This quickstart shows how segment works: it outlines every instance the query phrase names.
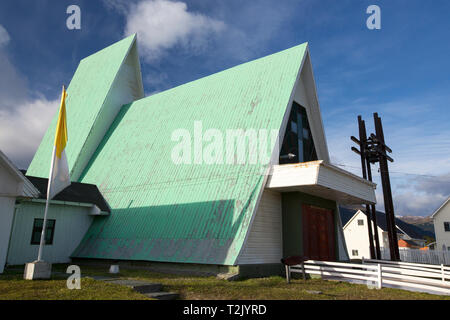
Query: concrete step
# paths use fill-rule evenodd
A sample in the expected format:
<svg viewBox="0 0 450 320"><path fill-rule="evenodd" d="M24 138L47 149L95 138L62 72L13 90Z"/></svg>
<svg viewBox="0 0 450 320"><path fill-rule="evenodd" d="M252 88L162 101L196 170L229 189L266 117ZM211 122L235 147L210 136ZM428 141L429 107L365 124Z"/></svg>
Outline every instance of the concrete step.
<svg viewBox="0 0 450 320"><path fill-rule="evenodd" d="M174 300L179 298L179 294L170 292L155 292L151 293L147 293L145 294L147 297L156 299L161 300Z"/></svg>
<svg viewBox="0 0 450 320"><path fill-rule="evenodd" d="M133 289L135 291L143 294L156 293L160 291L162 287L162 285L158 283L153 283L145 281L136 280L132 280L120 279L118 280L107 280L108 283L112 283L129 287Z"/></svg>

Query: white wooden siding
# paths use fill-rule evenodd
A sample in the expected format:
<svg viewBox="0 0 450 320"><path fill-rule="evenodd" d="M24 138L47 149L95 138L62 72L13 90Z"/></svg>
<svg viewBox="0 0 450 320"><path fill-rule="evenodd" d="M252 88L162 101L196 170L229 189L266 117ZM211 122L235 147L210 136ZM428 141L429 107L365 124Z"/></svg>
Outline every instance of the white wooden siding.
<svg viewBox="0 0 450 320"><path fill-rule="evenodd" d="M346 171L326 163L322 160L294 164L273 165L266 184L266 188L279 192L298 191L324 198L334 200L342 204L349 204L372 203L376 203L375 190L376 185Z"/></svg>
<svg viewBox="0 0 450 320"><path fill-rule="evenodd" d="M351 196L368 201L372 203L376 203L376 200L374 187L364 181L360 177L356 178L350 173L342 170L338 168L328 165L326 166L320 166L319 173L317 179L317 184L335 190L337 190Z"/></svg>
<svg viewBox="0 0 450 320"><path fill-rule="evenodd" d="M70 256L80 242L93 220L93 216L89 215L90 207L84 207L64 205L50 204L48 214L48 219L55 219L55 231L52 245L45 245L43 252L43 259L48 262L55 263L63 263L70 262ZM30 244L31 240L34 218L43 218L45 203L24 202L16 207L11 238L7 260L7 265L18 265L27 263L36 260L39 246Z"/></svg>
<svg viewBox="0 0 450 320"><path fill-rule="evenodd" d="M434 228L436 237L436 250L443 250L445 246L445 250L450 251L450 231L445 231L444 222L450 222L450 201L447 201L439 210L438 212L433 215Z"/></svg>
<svg viewBox="0 0 450 320"><path fill-rule="evenodd" d="M351 218L343 228L344 232L345 239L350 259L355 259L370 258L370 248L368 232L367 221L367 217L362 211L358 210L356 214ZM386 246L389 247L387 237L387 233L377 226L378 236L381 249ZM358 220L364 220L363 225L358 225ZM353 250L357 250L358 254L353 256L352 252Z"/></svg>
<svg viewBox="0 0 450 320"><path fill-rule="evenodd" d="M7 253L9 242L11 228L13 219L13 215L15 202L15 198L11 197L0 197L0 273L3 273L5 264L6 263Z"/></svg>
<svg viewBox="0 0 450 320"><path fill-rule="evenodd" d="M307 94L305 88L303 79L301 78L296 88L294 95L294 100L306 109L309 109L310 104L309 103L306 94Z"/></svg>
<svg viewBox="0 0 450 320"><path fill-rule="evenodd" d="M320 108L316 90L316 86L314 78L313 69L311 63L310 55L308 50L301 73L301 88L296 90L300 90L304 93L303 98L306 103L305 107L317 155L320 160L324 160L326 163L330 163L329 155Z"/></svg>
<svg viewBox="0 0 450 320"><path fill-rule="evenodd" d="M250 232L242 252L238 260L238 264L280 263L282 256L282 217L281 194L274 191L264 190L261 200L252 225L249 231Z"/></svg>

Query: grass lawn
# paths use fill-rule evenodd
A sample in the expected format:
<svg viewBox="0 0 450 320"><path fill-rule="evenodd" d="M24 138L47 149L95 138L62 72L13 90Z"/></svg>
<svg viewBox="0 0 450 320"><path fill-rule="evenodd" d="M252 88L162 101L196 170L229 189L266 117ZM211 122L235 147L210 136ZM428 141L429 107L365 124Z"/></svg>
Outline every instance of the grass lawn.
<svg viewBox="0 0 450 320"><path fill-rule="evenodd" d="M331 299L345 300L368 299L445 299L450 300L450 296L441 296L387 288L379 290L367 288L367 286L334 281L327 281L319 279L310 279L306 281L294 279L290 284L286 284L285 279L277 276L273 277L235 281L220 280L214 277L206 277L166 274L134 269L121 269L120 277L125 278L144 280L163 284L163 291L176 292L180 294L181 299L232 299L252 299L300 300ZM68 290L65 285L68 275L60 274L55 275L52 280L27 281L22 279L23 272L11 270L0 276L0 299L109 299L147 299L144 295L137 293L126 287L95 280L84 277L89 275L110 276L104 268L82 266L81 290ZM60 265L55 265L52 270L64 272L66 266ZM321 294L307 292L320 290Z"/></svg>
<svg viewBox="0 0 450 320"><path fill-rule="evenodd" d="M127 287L107 283L83 277L81 280L81 290L71 290L67 289L66 282L68 276L60 275L54 275L51 280L37 280L35 281L23 280L23 272L17 271L7 271L5 275L0 275L0 300L121 300L125 299L132 300L138 300L147 299L147 297L141 294L135 292L131 289Z"/></svg>

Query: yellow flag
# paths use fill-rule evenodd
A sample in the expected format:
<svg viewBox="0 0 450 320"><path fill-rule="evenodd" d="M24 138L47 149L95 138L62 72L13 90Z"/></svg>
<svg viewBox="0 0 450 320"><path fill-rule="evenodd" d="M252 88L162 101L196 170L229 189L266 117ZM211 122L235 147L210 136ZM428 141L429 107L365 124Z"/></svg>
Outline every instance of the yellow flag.
<svg viewBox="0 0 450 320"><path fill-rule="evenodd" d="M50 179L48 185L47 198L51 199L64 189L71 184L70 179L67 159L65 149L68 139L67 128L66 111L65 100L67 96L64 86L63 86L60 106L56 130L52 161L50 172Z"/></svg>
<svg viewBox="0 0 450 320"><path fill-rule="evenodd" d="M66 112L65 99L67 95L67 94L63 85L59 114L56 130L55 141L56 152L56 156L61 159L61 154L63 150L64 150L68 139L67 134Z"/></svg>

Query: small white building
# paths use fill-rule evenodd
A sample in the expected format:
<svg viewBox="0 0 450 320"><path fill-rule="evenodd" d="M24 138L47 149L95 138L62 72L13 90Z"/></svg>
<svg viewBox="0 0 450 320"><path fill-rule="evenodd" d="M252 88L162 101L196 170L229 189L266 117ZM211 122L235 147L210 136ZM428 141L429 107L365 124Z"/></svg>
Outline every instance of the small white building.
<svg viewBox="0 0 450 320"><path fill-rule="evenodd" d="M10 239L10 233L13 221L16 200L21 199L34 198L39 196L39 192L32 184L11 162L1 150L0 152L0 273L4 273L3 272L6 261Z"/></svg>
<svg viewBox="0 0 450 320"><path fill-rule="evenodd" d="M450 251L450 195L447 199L431 216L433 220L436 240L436 250L446 250Z"/></svg>
<svg viewBox="0 0 450 320"><path fill-rule="evenodd" d="M344 208L340 208L342 223L344 224L343 229L348 252L350 259L355 259L370 258L370 249L367 222L368 224L367 216L363 210ZM413 241L420 246L425 246L425 240L421 238L420 231L414 226L400 220L396 218L397 238L409 241ZM386 218L384 213L378 211L376 212L377 220L377 228L379 243L381 249L385 248L389 251L389 241L386 223ZM375 238L375 233L373 229L373 234Z"/></svg>
<svg viewBox="0 0 450 320"><path fill-rule="evenodd" d="M32 261L37 258L45 206L48 179L28 176L19 171L6 156L0 150L0 273L3 273L5 265L22 265ZM72 253L77 247L96 216L109 214L110 210L109 206L95 185L72 182L72 184L57 195L50 202L45 238L45 246L43 252L43 260L52 263L63 263L70 262Z"/></svg>
<svg viewBox="0 0 450 320"><path fill-rule="evenodd" d="M361 210L357 210L350 219L346 222L343 221L344 226L343 229L348 252L350 259L355 259L370 258L370 251L368 231L367 224L367 217L365 213ZM383 230L380 226L377 226L378 233L380 246L381 248L385 247L389 248L388 236L387 231ZM349 209L342 209L341 207L340 212L345 214L345 210L351 210ZM356 210L352 210L353 212Z"/></svg>

